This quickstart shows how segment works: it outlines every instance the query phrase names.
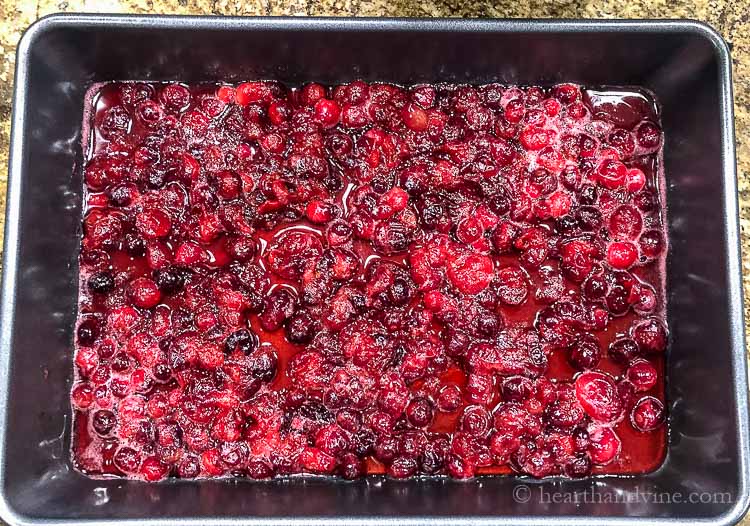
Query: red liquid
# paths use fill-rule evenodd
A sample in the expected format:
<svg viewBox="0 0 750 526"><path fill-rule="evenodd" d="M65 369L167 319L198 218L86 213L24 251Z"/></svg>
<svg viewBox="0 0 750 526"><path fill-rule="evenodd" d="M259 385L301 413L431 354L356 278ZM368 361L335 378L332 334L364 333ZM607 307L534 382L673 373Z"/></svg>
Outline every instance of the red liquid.
<svg viewBox="0 0 750 526"><path fill-rule="evenodd" d="M637 431L631 421L632 406L645 395L664 402L664 353L632 334L635 326L650 318L664 325L664 210L661 138L655 101L638 91L437 86L414 89L357 85L321 91L336 103L316 103L317 92L264 83L233 94L205 84L184 91L164 85L112 84L102 85L92 101L78 328L73 457L78 469L92 476L112 475L136 478L247 476L261 478L279 474L312 473L351 476L386 472L392 475L526 473L536 476L641 473L657 468L665 455L667 430L661 413L650 431ZM621 392L597 410L572 386L585 387L579 368L606 373L604 384L623 383L627 364L610 358L610 343L635 336L637 358L652 364L656 383L630 399ZM625 273L613 274L612 242L628 242L637 249L647 229L660 235L662 247L647 253L641 247ZM331 240L325 210L310 210L311 200L334 206L355 231L350 240ZM271 331L262 328L280 287L291 291L297 305ZM579 439L598 429L613 429L623 444L613 457ZM353 255L359 269L344 278L324 262L324 254ZM610 214L624 203L644 225L629 233L630 219L610 233ZM582 297L582 286L601 273L608 276L607 300ZM273 245L289 247L292 231L309 233L307 252L285 256ZM465 426L460 416L468 405L490 418L487 430ZM457 409L440 410L439 393L448 386L461 388L462 399ZM512 406L530 417L530 429L490 416ZM600 354L575 368L569 358L590 337ZM525 299L508 292L500 268L522 274ZM442 238L442 253L422 271L423 247ZM543 284L540 267L556 279L559 287L546 298L534 297ZM433 414L425 423L402 406L423 399ZM494 382L486 394L466 388L470 374ZM505 249L497 233L503 224L521 232ZM530 392L515 396L501 385L518 376ZM577 216L590 209L601 212L601 225L590 228ZM564 299L576 306L570 317L548 313ZM338 390L343 373L359 384L342 399ZM256 247L250 258L228 245L238 238ZM565 424L551 414L563 404L577 421ZM621 312L610 305L619 287L627 292ZM340 347L332 356L321 352L326 334ZM249 284L241 279L248 264L263 277ZM512 434L517 444L501 448L493 435ZM167 227L142 213L154 210L166 214ZM535 228L542 229L543 243L521 239ZM250 330L250 341L226 340L242 328ZM451 334L458 330L465 344L449 351ZM379 294L374 272L382 268L387 285ZM564 248L582 239L589 256ZM597 308L607 327L597 326L591 315ZM347 304L336 291L357 290ZM356 431L344 408L362 419ZM301 356L314 357L314 367L303 369ZM610 173L601 173L607 157L616 161ZM365 435L375 436L376 450L367 449ZM188 268L171 281L163 272ZM339 306L355 309L342 322ZM384 388L390 374L402 387ZM522 341L517 329L528 329L532 339ZM578 170L578 181L560 172ZM428 194L439 204L428 211ZM570 270L571 261L587 271Z"/></svg>

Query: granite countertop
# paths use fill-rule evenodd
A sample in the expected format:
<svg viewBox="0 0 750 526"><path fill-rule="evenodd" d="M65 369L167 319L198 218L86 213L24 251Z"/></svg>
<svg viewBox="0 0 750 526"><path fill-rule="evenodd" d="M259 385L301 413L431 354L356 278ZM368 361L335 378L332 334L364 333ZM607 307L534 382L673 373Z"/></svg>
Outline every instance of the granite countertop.
<svg viewBox="0 0 750 526"><path fill-rule="evenodd" d="M750 6L750 0L701 0L697 2L686 0L631 0L625 3L614 0L527 0L520 2L507 0L208 0L0 0L0 240L2 240L7 177L7 170L15 48L23 30L39 17L56 12L82 12L203 15L310 15L327 16L426 16L554 18L693 18L707 22L719 31L730 44L733 59L736 127L745 297L750 299L750 141L750 34L750 19L746 11ZM745 301L746 318L750 321L750 301ZM750 517L746 517L741 524L750 526ZM746 334L750 335L750 324L746 324Z"/></svg>

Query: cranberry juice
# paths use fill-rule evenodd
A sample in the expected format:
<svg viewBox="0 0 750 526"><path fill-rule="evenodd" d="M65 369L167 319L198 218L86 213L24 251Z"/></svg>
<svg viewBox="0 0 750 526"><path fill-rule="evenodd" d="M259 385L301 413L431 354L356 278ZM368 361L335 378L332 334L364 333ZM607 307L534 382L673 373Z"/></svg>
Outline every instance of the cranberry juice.
<svg viewBox="0 0 750 526"><path fill-rule="evenodd" d="M304 473L354 478L379 472L392 476L445 475L462 479L486 473L520 473L538 477L642 472L656 469L665 454L664 359L666 344L664 264L666 247L661 150L663 140L655 101L640 90L597 90L567 83L551 87L366 84L288 86L266 81L229 85L114 83L92 88L85 126L88 136L75 365L73 458L77 468L91 476L119 476L154 481L166 478L267 477Z"/></svg>

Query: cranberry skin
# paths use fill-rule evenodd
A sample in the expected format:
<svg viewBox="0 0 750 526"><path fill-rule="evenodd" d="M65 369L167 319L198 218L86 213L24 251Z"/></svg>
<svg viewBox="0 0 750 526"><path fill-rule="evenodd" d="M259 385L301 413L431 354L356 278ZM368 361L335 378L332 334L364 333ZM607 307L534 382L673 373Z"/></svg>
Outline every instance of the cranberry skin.
<svg viewBox="0 0 750 526"><path fill-rule="evenodd" d="M161 293L155 282L148 278L138 278L130 283L128 289L128 295L131 301L135 306L146 309L156 306L161 301Z"/></svg>
<svg viewBox="0 0 750 526"><path fill-rule="evenodd" d="M608 356L614 361L621 364L626 364L641 354L641 352L636 342L629 338L620 338L611 343L608 349Z"/></svg>
<svg viewBox="0 0 750 526"><path fill-rule="evenodd" d="M602 373L589 371L578 375L575 381L575 388L576 398L589 416L596 421L603 423L611 423L621 416L622 409L616 387L611 377Z"/></svg>
<svg viewBox="0 0 750 526"><path fill-rule="evenodd" d="M634 406L631 412L630 419L632 426L637 430L641 432L650 432L656 430L665 422L666 414L663 405L658 399L649 396L640 399Z"/></svg>
<svg viewBox="0 0 750 526"><path fill-rule="evenodd" d="M267 331L275 331L282 327L282 324L294 314L296 300L293 295L285 288L276 288L265 300L264 305L264 309L260 316L260 320L262 328Z"/></svg>
<svg viewBox="0 0 750 526"><path fill-rule="evenodd" d="M419 397L411 400L405 410L407 419L412 426L419 427L426 427L430 425L433 419L434 412L432 403L427 398Z"/></svg>
<svg viewBox="0 0 750 526"><path fill-rule="evenodd" d="M489 432L492 422L492 418L487 409L482 406L478 406L474 405L465 407L460 419L460 425L462 430L474 436L483 437Z"/></svg>
<svg viewBox="0 0 750 526"><path fill-rule="evenodd" d="M651 363L645 360L640 359L632 362L628 368L625 376L633 385L637 391L642 392L647 391L654 387L656 384L658 377L657 371Z"/></svg>
<svg viewBox="0 0 750 526"><path fill-rule="evenodd" d="M661 353L666 349L667 343L667 333L666 329L661 321L655 318L649 318L634 327L632 331L633 340L636 342L640 350L645 353Z"/></svg>

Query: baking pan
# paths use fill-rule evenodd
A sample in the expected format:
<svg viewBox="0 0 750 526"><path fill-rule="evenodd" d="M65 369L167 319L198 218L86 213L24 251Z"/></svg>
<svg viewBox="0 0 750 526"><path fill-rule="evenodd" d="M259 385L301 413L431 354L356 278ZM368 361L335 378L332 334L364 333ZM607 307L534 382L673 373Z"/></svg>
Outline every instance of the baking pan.
<svg viewBox="0 0 750 526"><path fill-rule="evenodd" d="M727 44L710 27L690 21L560 21L198 18L59 15L37 21L24 35L18 49L3 272L0 377L0 515L11 524L145 524L149 525L278 524L573 524L577 525L735 523L748 508L748 402L743 325L730 60ZM266 481L175 481L156 484L119 480L91 480L72 469L69 452L70 412L68 393L72 375L72 344L77 298L82 178L81 124L86 90L92 83L115 80L235 81L261 78L294 84L311 80L334 84L359 78L402 83L427 82L545 84L571 80L591 86L640 86L651 90L662 105L669 232L668 309L673 341L668 359L669 447L664 464L653 473L627 477L605 476L580 480L482 477L466 482L438 478L402 481L371 477L352 482L310 477Z"/></svg>

